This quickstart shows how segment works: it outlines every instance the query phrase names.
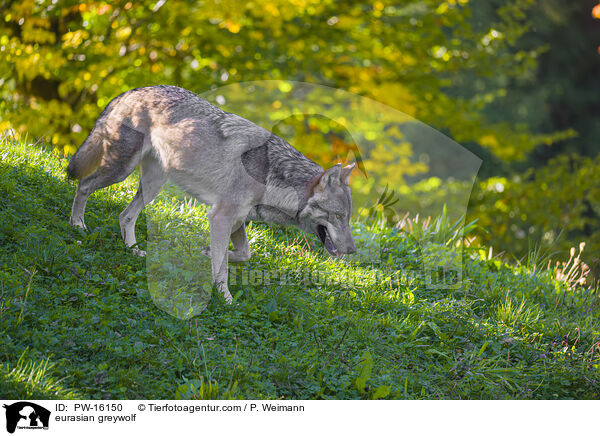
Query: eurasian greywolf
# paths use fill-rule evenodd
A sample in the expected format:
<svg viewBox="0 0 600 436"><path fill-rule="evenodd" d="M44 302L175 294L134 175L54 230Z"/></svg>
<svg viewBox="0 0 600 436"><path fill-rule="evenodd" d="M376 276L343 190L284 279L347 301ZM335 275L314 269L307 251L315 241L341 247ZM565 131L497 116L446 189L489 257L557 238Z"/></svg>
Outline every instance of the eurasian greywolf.
<svg viewBox="0 0 600 436"><path fill-rule="evenodd" d="M210 246L202 252L210 257L213 281L229 303L232 299L227 284L227 262L241 262L250 259L250 250L245 230L245 221L262 221L296 226L307 232L314 232L331 255L338 256L356 251L349 225L352 202L348 181L355 164L343 167L338 163L325 171L278 136L237 115L223 111L190 91L175 86L154 86L130 90L114 98L100 115L88 137L71 159L67 169L69 177L80 179L73 203L69 224L85 228L84 215L87 199L94 191L122 181L140 165L141 176L137 194L119 217L122 236L128 246L136 245L135 222L143 207L154 199L168 178L196 199L211 206L209 214ZM233 251L228 250L230 238L233 244Z"/></svg>

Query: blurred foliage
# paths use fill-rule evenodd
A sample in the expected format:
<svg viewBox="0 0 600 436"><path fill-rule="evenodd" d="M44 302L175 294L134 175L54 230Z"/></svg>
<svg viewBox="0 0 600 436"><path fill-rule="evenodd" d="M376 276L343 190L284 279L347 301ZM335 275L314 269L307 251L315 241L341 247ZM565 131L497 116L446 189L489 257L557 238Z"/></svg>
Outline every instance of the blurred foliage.
<svg viewBox="0 0 600 436"><path fill-rule="evenodd" d="M100 112L113 97L133 87L161 84L175 84L202 94L232 83L272 79L317 83L371 98L443 131L484 160L469 213L488 231L478 230L478 240L521 258L532 244L548 242L563 229L561 250L588 241L584 260L593 265L599 257L598 196L594 179L598 166L598 108L600 57L596 52L600 34L594 0L577 2L518 0L474 2L467 0L347 1L342 9L334 0L267 0L259 2L158 0L120 1L0 0L0 131L9 128L36 138L45 137L57 148L72 153L83 140ZM381 195L386 185L399 194L397 221L406 211L435 212L441 202L460 204L471 178L463 175L455 180L436 177L436 166L458 158L449 146L428 160L415 148L419 140L393 131L394 126L368 119L363 139L350 136L341 120L281 114L286 102L273 99L266 110L277 132L321 163L345 157L366 143L372 146L363 157L363 168L379 185L373 186L353 174L355 191L361 195L373 188ZM382 133L395 141L381 142ZM249 113L245 115L252 120L261 115Z"/></svg>
<svg viewBox="0 0 600 436"><path fill-rule="evenodd" d="M592 279L600 277L600 241L599 174L600 164L598 140L600 133L598 96L600 92L600 59L598 48L600 37L600 8L596 0L572 2L549 0L538 4L528 12L529 31L522 35L515 48L524 52L534 49L540 53L537 59L538 67L521 76L508 79L500 74L490 78L460 76L455 83L462 96L467 90L480 94L504 84L507 90L506 96L484 109L489 119L506 121L528 127L532 132L541 134L561 130L565 136L562 140L540 145L525 154L521 160L509 163L484 152L480 145L464 142L466 146L485 159L470 203L469 216L478 218L480 224L489 231L479 233L480 240L493 245L495 249L520 258L525 258L533 247L542 247L553 252L559 251L558 258L568 261L570 249L583 241L587 242L581 258L592 267ZM483 22L503 2L495 1L486 2L475 9L478 21Z"/></svg>
<svg viewBox="0 0 600 436"><path fill-rule="evenodd" d="M500 89L483 99L479 95L468 98L451 97L443 89L451 77L471 71L482 76L520 76L535 64L536 50L515 57L507 48L527 29L518 12L531 6L531 0L514 0L507 3L486 29L475 30L470 22L471 11L467 0L434 1L422 0L402 3L350 1L342 9L333 1L312 0L247 2L217 1L196 2L178 1L98 1L0 1L3 19L0 25L0 72L5 118L17 129L37 136L48 135L56 146L72 151L83 139L98 113L114 96L133 87L157 84L174 84L199 92L230 82L281 78L325 84L373 98L438 127L446 127L458 141L477 140L499 153L511 156L531 148L543 138L526 135L504 123L486 122L480 109L502 93Z"/></svg>
<svg viewBox="0 0 600 436"><path fill-rule="evenodd" d="M600 21L591 14L596 0L569 2L558 0L540 2L527 15L530 30L520 38L516 48L524 52L531 50L541 51L538 57L537 68L520 77L506 79L501 75L488 79L490 89L495 89L503 82L507 90L506 97L484 109L491 119L526 125L535 133L548 133L560 130L566 134L563 140L540 145L528 153L518 169L530 166L540 166L556 155L567 152L593 156L600 150L597 139L600 135L600 125L597 121L599 108L597 97L600 93L600 83L597 79L600 74L600 57L597 50L600 42ZM496 8L500 1L489 1L477 9L480 13L480 19L485 22L485 9ZM485 78L476 78L475 89L485 89L488 85ZM464 86L473 88L473 82L468 82Z"/></svg>
<svg viewBox="0 0 600 436"><path fill-rule="evenodd" d="M569 259L570 248L586 241L586 248L582 258L593 268L596 275L600 264L600 178L600 155L594 158L562 155L551 160L548 165L536 170L531 169L522 174L511 177L492 177L480 183L476 188L471 199L470 218L476 217L481 227L488 230L479 234L480 241L486 245L493 245L495 250L522 256L530 251L537 245L560 252L562 259Z"/></svg>

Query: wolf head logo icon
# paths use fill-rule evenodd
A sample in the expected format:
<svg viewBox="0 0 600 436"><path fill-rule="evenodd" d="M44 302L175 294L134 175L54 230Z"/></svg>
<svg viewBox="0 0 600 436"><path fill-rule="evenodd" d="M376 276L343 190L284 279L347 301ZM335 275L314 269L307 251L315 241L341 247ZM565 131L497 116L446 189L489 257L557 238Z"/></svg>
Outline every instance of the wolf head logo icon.
<svg viewBox="0 0 600 436"><path fill-rule="evenodd" d="M23 401L21 402L17 402L10 405L2 405L6 410L6 428L9 433L14 433L19 423L21 427L40 428L48 429L50 415L50 411L34 403Z"/></svg>

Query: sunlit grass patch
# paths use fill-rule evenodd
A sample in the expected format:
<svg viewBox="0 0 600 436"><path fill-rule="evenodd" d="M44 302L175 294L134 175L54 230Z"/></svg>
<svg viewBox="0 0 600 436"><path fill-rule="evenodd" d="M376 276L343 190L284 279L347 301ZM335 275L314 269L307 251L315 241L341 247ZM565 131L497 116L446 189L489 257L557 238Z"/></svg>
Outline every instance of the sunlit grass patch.
<svg viewBox="0 0 600 436"><path fill-rule="evenodd" d="M75 399L82 398L81 394L65 386L62 380L59 380L52 376L52 371L55 366L49 359L38 361L34 361L27 358L25 352L19 358L14 365L8 363L0 364L0 396L5 399Z"/></svg>

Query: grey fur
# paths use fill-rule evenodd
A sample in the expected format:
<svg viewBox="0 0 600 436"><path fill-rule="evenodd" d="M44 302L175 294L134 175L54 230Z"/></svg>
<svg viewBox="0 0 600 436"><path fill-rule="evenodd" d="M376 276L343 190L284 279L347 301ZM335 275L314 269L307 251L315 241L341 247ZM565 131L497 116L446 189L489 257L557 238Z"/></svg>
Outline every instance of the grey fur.
<svg viewBox="0 0 600 436"><path fill-rule="evenodd" d="M84 217L86 201L93 191L124 180L138 165L142 171L138 192L119 218L123 239L128 246L136 245L135 222L143 207L154 199L167 179L171 179L185 191L200 201L209 204L210 248L202 251L211 258L213 281L229 303L232 299L227 286L227 262L248 261L250 254L244 223L251 220L298 226L305 231L316 233L331 254L353 253L355 248L349 226L352 202L348 179L354 165L342 168L339 163L326 171L274 134L237 115L223 111L191 92L181 88L163 85L130 90L112 100L98 118L89 136L71 160L67 169L69 175L80 180L73 203L70 224L85 228ZM233 242L234 250L228 251L229 239Z"/></svg>

